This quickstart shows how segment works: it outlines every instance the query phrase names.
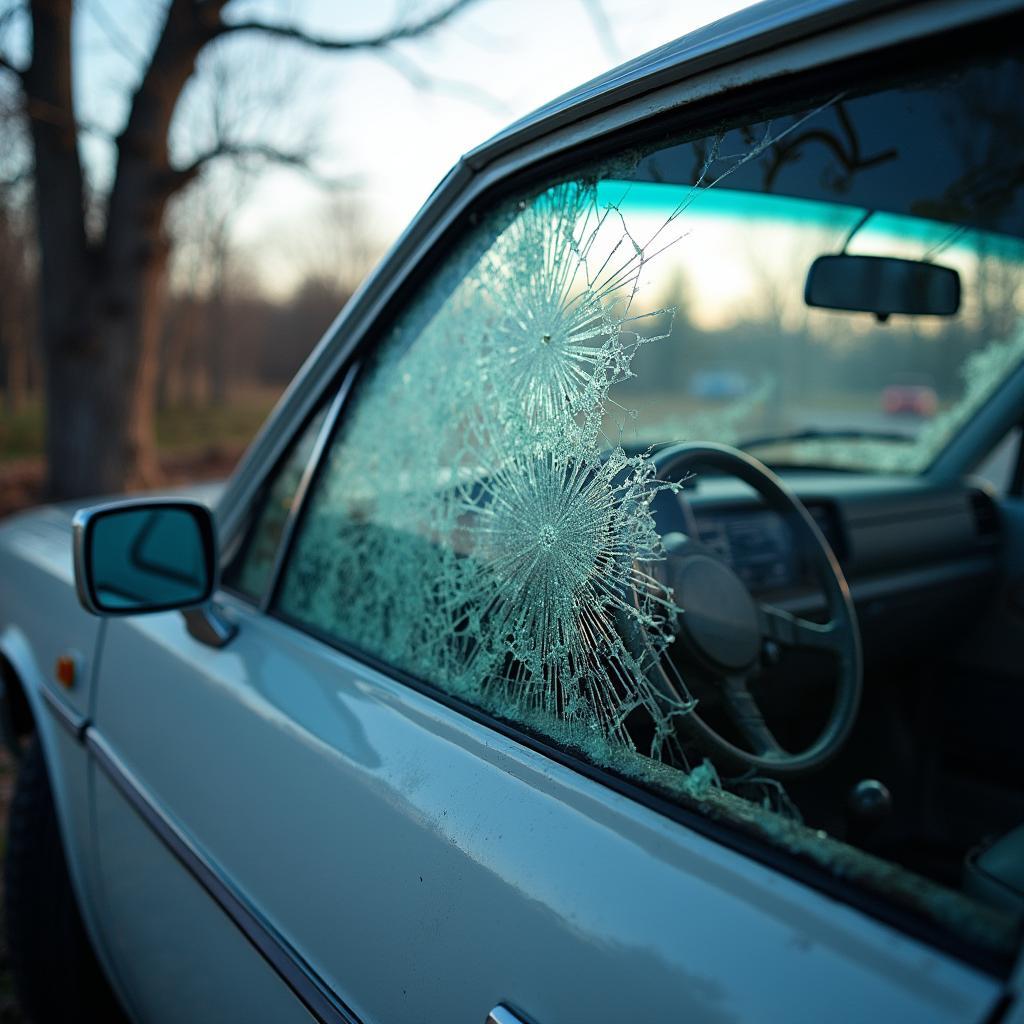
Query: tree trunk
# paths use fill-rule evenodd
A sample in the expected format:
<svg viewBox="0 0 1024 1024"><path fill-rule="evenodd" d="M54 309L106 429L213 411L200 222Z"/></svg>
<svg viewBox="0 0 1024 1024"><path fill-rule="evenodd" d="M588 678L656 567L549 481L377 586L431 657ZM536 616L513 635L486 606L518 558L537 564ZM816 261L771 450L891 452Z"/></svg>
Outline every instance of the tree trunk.
<svg viewBox="0 0 1024 1024"><path fill-rule="evenodd" d="M208 328L206 340L207 402L210 407L221 407L226 404L228 395L227 352L227 336L228 328L226 254L220 246L216 254L216 276L208 301Z"/></svg>
<svg viewBox="0 0 1024 1024"><path fill-rule="evenodd" d="M29 393L29 360L24 335L16 329L6 331L4 348L6 359L4 378L4 402L6 411L12 415L21 411L25 404Z"/></svg>
<svg viewBox="0 0 1024 1024"><path fill-rule="evenodd" d="M240 150L224 144L199 157L188 167L174 172L169 161L168 134L175 106L204 46L227 32L256 31L330 50L378 49L390 42L427 34L471 1L456 0L413 25L400 25L392 32L360 40L328 40L253 19L226 25L220 17L227 0L168 0L163 27L132 100L127 123L117 142L118 155L102 239L89 240L85 225L82 167L78 150L72 86L72 0L29 0L32 29L32 61L21 75L31 130L35 169L36 226L40 251L40 322L47 400L46 418L49 497L68 498L120 490L127 485L157 482L153 417L158 366L158 332L166 285L168 253L163 231L164 210L171 195L194 178L205 161ZM214 392L224 391L223 379Z"/></svg>
<svg viewBox="0 0 1024 1024"><path fill-rule="evenodd" d="M40 0L32 5L33 60L24 77L26 93L47 116L33 116L30 121L35 160L35 201L39 251L40 326L47 384L46 445L49 493L53 498L79 494L104 478L90 473L90 465L102 447L98 433L94 379L101 352L93 322L90 254L85 234L82 179L73 114L71 64L71 0Z"/></svg>
<svg viewBox="0 0 1024 1024"><path fill-rule="evenodd" d="M82 177L73 104L71 44L72 0L36 0L32 3L33 59L23 79L34 110L31 120L36 177L36 207L40 254L41 333L46 364L48 496L56 499L119 491L128 486L149 486L158 482L153 416L158 353L158 333L166 286L168 248L163 232L164 210L176 184L168 159L167 132L178 96L194 68L196 55L210 37L202 19L215 18L223 2L210 4L203 12L180 0L173 0L151 62L134 97L127 125L118 142L119 155L102 244L91 244L86 237Z"/></svg>

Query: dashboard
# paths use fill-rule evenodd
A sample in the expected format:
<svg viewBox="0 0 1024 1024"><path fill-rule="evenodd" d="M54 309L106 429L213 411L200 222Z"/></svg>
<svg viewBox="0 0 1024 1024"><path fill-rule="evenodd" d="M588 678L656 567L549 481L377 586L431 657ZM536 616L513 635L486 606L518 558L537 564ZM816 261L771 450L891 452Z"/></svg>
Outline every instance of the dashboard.
<svg viewBox="0 0 1024 1024"><path fill-rule="evenodd" d="M750 509L703 513L694 516L699 540L730 565L752 592L794 585L800 580L801 568L791 527L777 514L769 510Z"/></svg>
<svg viewBox="0 0 1024 1024"><path fill-rule="evenodd" d="M984 594L999 573L1000 527L997 507L984 487L965 482L932 483L918 477L801 471L780 473L787 486L799 497L832 547L848 580L863 630L892 634L895 643L903 643L912 621L932 615L953 606L964 607L972 593ZM754 594L797 613L808 614L823 606L803 544L786 516L767 508L752 488L727 476L701 475L673 497L676 507L658 512L659 532L674 528L695 537L729 564Z"/></svg>
<svg viewBox="0 0 1024 1024"><path fill-rule="evenodd" d="M729 564L754 594L796 587L809 581L810 568L791 526L781 514L766 508L736 506L693 510L698 540ZM821 502L804 505L838 556L844 552L843 534L834 507Z"/></svg>

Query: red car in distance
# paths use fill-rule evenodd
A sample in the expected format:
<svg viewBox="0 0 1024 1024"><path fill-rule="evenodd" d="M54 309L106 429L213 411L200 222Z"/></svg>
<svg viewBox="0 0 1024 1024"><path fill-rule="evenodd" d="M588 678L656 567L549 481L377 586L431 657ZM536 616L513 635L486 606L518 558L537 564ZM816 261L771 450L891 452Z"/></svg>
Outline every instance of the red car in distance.
<svg viewBox="0 0 1024 1024"><path fill-rule="evenodd" d="M928 384L914 383L897 383L884 388L881 401L883 411L889 415L912 415L924 418L932 418L938 412L938 397L934 388Z"/></svg>

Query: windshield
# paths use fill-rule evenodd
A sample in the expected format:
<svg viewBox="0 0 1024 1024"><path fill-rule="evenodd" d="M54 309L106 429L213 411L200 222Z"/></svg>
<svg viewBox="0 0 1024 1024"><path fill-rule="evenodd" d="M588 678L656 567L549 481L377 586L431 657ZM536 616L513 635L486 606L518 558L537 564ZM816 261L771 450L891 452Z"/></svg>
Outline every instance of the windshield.
<svg viewBox="0 0 1024 1024"><path fill-rule="evenodd" d="M611 391L622 415L605 423L606 436L628 448L681 440L714 440L743 447L771 464L912 473L921 472L1024 360L1024 256L1020 118L1009 123L988 112L987 100L1021 86L1020 64L1006 61L978 67L927 86L902 87L863 97L828 99L820 108L672 146L641 158L634 171L597 182L598 206L618 213L635 238L656 238L684 206L683 226L654 260L646 256L641 284L651 305L663 311L644 323L644 331L668 341L638 349L629 376ZM818 256L840 254L911 260L951 269L959 275L960 301L954 315L908 315L811 308L805 299L808 272Z"/></svg>

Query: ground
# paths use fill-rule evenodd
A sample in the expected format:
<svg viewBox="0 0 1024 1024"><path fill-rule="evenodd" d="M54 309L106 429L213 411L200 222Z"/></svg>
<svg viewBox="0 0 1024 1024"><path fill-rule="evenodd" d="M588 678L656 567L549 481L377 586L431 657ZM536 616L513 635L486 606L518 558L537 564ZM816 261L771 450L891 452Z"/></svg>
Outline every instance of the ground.
<svg viewBox="0 0 1024 1024"><path fill-rule="evenodd" d="M158 415L157 432L161 468L169 484L225 477L269 413L280 392L273 389L252 389L234 396L228 405L207 408L182 405L165 410ZM39 503L43 498L44 466L42 458L43 418L41 404L32 402L14 413L4 410L0 416L0 516Z"/></svg>

